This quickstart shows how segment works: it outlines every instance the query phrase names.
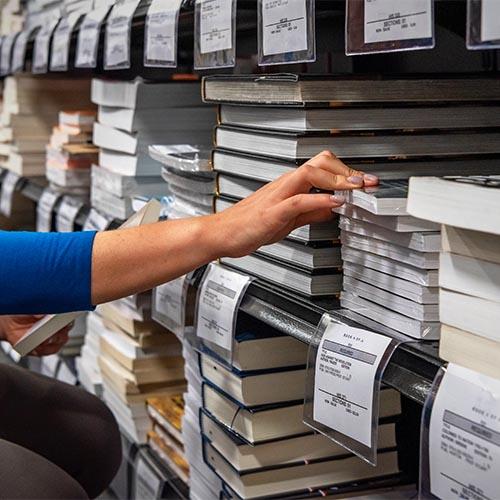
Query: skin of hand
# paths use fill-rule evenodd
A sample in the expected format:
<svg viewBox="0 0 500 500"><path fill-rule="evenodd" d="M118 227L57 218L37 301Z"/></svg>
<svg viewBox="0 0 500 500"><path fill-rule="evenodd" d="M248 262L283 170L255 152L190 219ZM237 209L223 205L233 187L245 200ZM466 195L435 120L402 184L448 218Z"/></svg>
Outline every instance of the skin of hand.
<svg viewBox="0 0 500 500"><path fill-rule="evenodd" d="M276 242L287 236L295 228L312 223L327 221L333 218L332 210L341 206L346 201L343 197L325 193L310 192L315 189L323 191L350 190L379 184L377 177L349 168L329 151L324 151L293 171L266 185L247 198L222 212L208 216L162 222L139 227L98 233L94 241L92 260L92 301L94 305L144 291L183 275L220 257L237 257L247 255L264 245Z"/></svg>
<svg viewBox="0 0 500 500"><path fill-rule="evenodd" d="M43 315L13 315L9 316L0 316L0 340L4 340L13 345L37 322L43 318ZM68 340L68 334L73 325L69 325L47 340L35 349L30 355L37 356L45 356L57 353L64 345Z"/></svg>

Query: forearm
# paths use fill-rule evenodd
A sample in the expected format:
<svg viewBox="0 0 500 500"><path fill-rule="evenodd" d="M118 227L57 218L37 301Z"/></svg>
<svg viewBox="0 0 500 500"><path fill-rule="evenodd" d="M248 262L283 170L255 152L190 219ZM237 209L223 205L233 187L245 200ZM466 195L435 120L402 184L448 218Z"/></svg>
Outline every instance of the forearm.
<svg viewBox="0 0 500 500"><path fill-rule="evenodd" d="M146 290L180 276L215 259L222 251L220 241L217 237L217 216L209 216L181 220L167 221L135 228L98 233L94 241L92 257L92 303L95 305Z"/></svg>

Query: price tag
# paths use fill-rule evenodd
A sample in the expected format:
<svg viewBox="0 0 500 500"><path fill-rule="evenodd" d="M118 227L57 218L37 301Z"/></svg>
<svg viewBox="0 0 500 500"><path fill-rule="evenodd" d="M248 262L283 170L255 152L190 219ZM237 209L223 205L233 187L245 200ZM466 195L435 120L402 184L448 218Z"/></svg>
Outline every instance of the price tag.
<svg viewBox="0 0 500 500"><path fill-rule="evenodd" d="M447 368L433 402L429 428L429 456L430 486L432 494L443 499L494 499L499 497L500 446L500 380L489 377L451 363Z"/></svg>
<svg viewBox="0 0 500 500"><path fill-rule="evenodd" d="M497 0L482 0L481 5L481 41L485 42L490 41L500 40L500 2Z"/></svg>
<svg viewBox="0 0 500 500"><path fill-rule="evenodd" d="M140 0L121 0L115 4L107 21L106 28L105 41L104 68L109 69L126 68L130 67L130 33L132 18Z"/></svg>
<svg viewBox="0 0 500 500"><path fill-rule="evenodd" d="M32 72L36 74L42 73L46 73L48 68L50 40L53 32L60 19L55 19L46 23L38 32L35 38L33 57L33 65Z"/></svg>
<svg viewBox="0 0 500 500"><path fill-rule="evenodd" d="M0 75L6 75L10 73L11 69L11 58L12 48L18 33L14 33L2 38L1 48L0 69Z"/></svg>
<svg viewBox="0 0 500 500"><path fill-rule="evenodd" d="M104 231L109 229L113 219L110 218L103 215L99 212L92 207L83 227L83 231Z"/></svg>
<svg viewBox="0 0 500 500"><path fill-rule="evenodd" d="M18 72L24 70L26 48L27 44L31 31L22 31L18 36L14 44L12 56L12 72Z"/></svg>
<svg viewBox="0 0 500 500"><path fill-rule="evenodd" d="M96 67L97 61L97 57L100 29L103 21L108 13L110 6L106 5L107 6L100 7L88 13L83 20L78 33L76 54L75 61L75 67L88 67L92 68Z"/></svg>
<svg viewBox="0 0 500 500"><path fill-rule="evenodd" d="M56 230L59 232L70 232L74 231L75 222L78 215L80 211L83 207L83 203L75 199L65 196L63 199L58 211L56 219Z"/></svg>
<svg viewBox="0 0 500 500"><path fill-rule="evenodd" d="M147 66L168 66L173 67L177 66L177 29L179 12L182 0L153 0L149 8L146 21L145 40L145 51L144 64Z"/></svg>
<svg viewBox="0 0 500 500"><path fill-rule="evenodd" d="M202 54L230 49L232 48L232 28L233 22L232 18L233 14L232 8L233 0L199 0L196 7L200 9L199 17L200 21L200 50Z"/></svg>
<svg viewBox="0 0 500 500"><path fill-rule="evenodd" d="M232 347L238 310L243 295L251 281L250 277L230 270L212 262L208 267L199 290L197 304L196 330L197 336L204 339L232 354Z"/></svg>
<svg viewBox="0 0 500 500"><path fill-rule="evenodd" d="M13 199L16 188L21 179L18 175L12 172L7 172L2 181L1 188L0 211L4 216L9 217L11 216L12 210Z"/></svg>
<svg viewBox="0 0 500 500"><path fill-rule="evenodd" d="M365 15L364 28L364 35L365 43L372 43L401 40L418 39L425 39L433 37L432 20L432 0L406 0L402 3L401 0L364 0L364 11Z"/></svg>
<svg viewBox="0 0 500 500"><path fill-rule="evenodd" d="M37 209L37 232L50 232L52 228L52 215L56 204L62 195L54 192L47 188L43 192L38 202Z"/></svg>
<svg viewBox="0 0 500 500"><path fill-rule="evenodd" d="M77 22L83 14L82 12L74 12L67 17L63 18L55 30L52 40L52 45L50 67L51 71L66 71L68 68L68 63L71 35Z"/></svg>
<svg viewBox="0 0 500 500"><path fill-rule="evenodd" d="M147 463L139 457L137 461L135 479L135 494L134 498L144 500L155 500L161 497L162 481Z"/></svg>
<svg viewBox="0 0 500 500"><path fill-rule="evenodd" d="M154 289L153 304L153 317L169 330L179 336L183 336L185 324L185 312L188 286L187 279L187 275L185 275L159 286Z"/></svg>
<svg viewBox="0 0 500 500"><path fill-rule="evenodd" d="M262 39L263 55L266 56L293 52L304 51L308 49L307 18L307 9L306 0L263 0L262 11Z"/></svg>

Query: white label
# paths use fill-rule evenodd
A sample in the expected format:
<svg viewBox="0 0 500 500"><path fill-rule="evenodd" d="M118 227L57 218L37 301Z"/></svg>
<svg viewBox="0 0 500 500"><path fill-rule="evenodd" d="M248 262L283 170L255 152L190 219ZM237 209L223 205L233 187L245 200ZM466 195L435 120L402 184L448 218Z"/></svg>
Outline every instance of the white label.
<svg viewBox="0 0 500 500"><path fill-rule="evenodd" d="M77 48L75 63L75 67L95 67L97 62L97 52L99 40L100 27L109 10L109 6L103 6L87 14L81 24L78 35Z"/></svg>
<svg viewBox="0 0 500 500"><path fill-rule="evenodd" d="M12 34L2 38L1 52L0 67L0 71L1 75L5 75L9 73L11 68L11 52L12 48L16 35L17 34Z"/></svg>
<svg viewBox="0 0 500 500"><path fill-rule="evenodd" d="M59 208L56 219L56 230L59 232L70 232L74 231L74 225L79 212L83 208L83 203L65 197L62 202Z"/></svg>
<svg viewBox="0 0 500 500"><path fill-rule="evenodd" d="M143 500L155 500L160 498L162 481L148 465L145 461L139 458L136 466L135 487L135 496L132 498Z"/></svg>
<svg viewBox="0 0 500 500"><path fill-rule="evenodd" d="M184 330L186 301L187 291L186 280L187 276L185 275L159 286L154 290L155 306L155 312L159 314L165 326L173 332L181 334Z"/></svg>
<svg viewBox="0 0 500 500"><path fill-rule="evenodd" d="M308 49L307 25L307 13L306 0L263 0L262 7L262 14L263 52L264 56L294 52L303 51Z"/></svg>
<svg viewBox="0 0 500 500"><path fill-rule="evenodd" d="M50 232L51 230L52 216L54 208L60 196L59 194L54 192L49 189L45 189L42 194L38 202L37 209L37 232Z"/></svg>
<svg viewBox="0 0 500 500"><path fill-rule="evenodd" d="M20 179L18 175L11 172L7 172L2 181L1 189L0 208L0 212L7 217L10 217L12 212L12 206L15 189Z"/></svg>
<svg viewBox="0 0 500 500"><path fill-rule="evenodd" d="M41 28L39 32L37 33L34 44L33 66L32 73L43 73L47 71L48 65L50 38L57 24L58 20L53 20Z"/></svg>
<svg viewBox="0 0 500 500"><path fill-rule="evenodd" d="M230 49L232 48L232 24L233 12L232 10L233 0L200 0L197 5L200 10L200 51L202 54Z"/></svg>
<svg viewBox="0 0 500 500"><path fill-rule="evenodd" d="M240 301L250 281L250 277L232 271L212 263L209 267L202 283L198 297L197 323L196 328L197 335L231 352L234 333L234 327Z"/></svg>
<svg viewBox="0 0 500 500"><path fill-rule="evenodd" d="M92 207L83 227L83 231L104 231L108 229L112 221L113 220L103 215L93 208Z"/></svg>
<svg viewBox="0 0 500 500"><path fill-rule="evenodd" d="M365 43L372 43L390 41L414 39L424 39L432 37L432 0L406 0L402 2L401 0L364 0L364 10L365 14L364 31L364 37Z"/></svg>
<svg viewBox="0 0 500 500"><path fill-rule="evenodd" d="M15 42L12 57L12 72L20 71L24 68L26 48L28 39L31 31L22 31L18 36Z"/></svg>
<svg viewBox="0 0 500 500"><path fill-rule="evenodd" d="M140 0L125 0L115 4L107 21L106 29L105 52L105 68L110 69L116 67L128 67L130 64L130 31L132 18Z"/></svg>
<svg viewBox="0 0 500 500"><path fill-rule="evenodd" d="M70 385L76 385L78 380L75 374L71 371L65 361L61 361L59 368L57 372L56 378L60 381Z"/></svg>
<svg viewBox="0 0 500 500"><path fill-rule="evenodd" d="M500 380L489 377L456 365L450 364L446 369L433 405L429 430L429 442L430 478L431 492L440 498L447 499L455 498L477 500L499 498L500 446Z"/></svg>
<svg viewBox="0 0 500 500"><path fill-rule="evenodd" d="M80 13L74 13L62 19L55 31L52 40L52 46L50 66L51 70L67 70L71 35L74 27L76 23L82 14Z"/></svg>
<svg viewBox="0 0 500 500"><path fill-rule="evenodd" d="M368 331L333 322L329 323L324 333L318 349L316 361L313 412L313 419L318 422L367 446L372 446L372 434L373 400L376 373L380 363L391 342L390 338Z"/></svg>
<svg viewBox="0 0 500 500"><path fill-rule="evenodd" d="M500 40L500 0L482 0L481 5L481 39L483 42L496 40Z"/></svg>
<svg viewBox="0 0 500 500"><path fill-rule="evenodd" d="M155 61L175 64L177 53L177 25L179 12L182 0L153 0L149 9L146 22L145 57L146 61Z"/></svg>

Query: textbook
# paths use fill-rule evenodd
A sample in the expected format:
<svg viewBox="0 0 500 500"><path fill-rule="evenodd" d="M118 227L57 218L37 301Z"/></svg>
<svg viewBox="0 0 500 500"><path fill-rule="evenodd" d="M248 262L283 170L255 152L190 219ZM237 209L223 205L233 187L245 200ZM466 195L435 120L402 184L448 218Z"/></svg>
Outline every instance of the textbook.
<svg viewBox="0 0 500 500"><path fill-rule="evenodd" d="M33 326L13 347L21 356L25 356L38 346L76 319L81 313L70 313L59 315L51 315L47 316ZM122 226L122 228L139 226L145 224L157 221L159 217L160 209L160 203L152 199L140 212L135 214L127 221Z"/></svg>

